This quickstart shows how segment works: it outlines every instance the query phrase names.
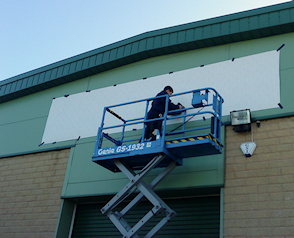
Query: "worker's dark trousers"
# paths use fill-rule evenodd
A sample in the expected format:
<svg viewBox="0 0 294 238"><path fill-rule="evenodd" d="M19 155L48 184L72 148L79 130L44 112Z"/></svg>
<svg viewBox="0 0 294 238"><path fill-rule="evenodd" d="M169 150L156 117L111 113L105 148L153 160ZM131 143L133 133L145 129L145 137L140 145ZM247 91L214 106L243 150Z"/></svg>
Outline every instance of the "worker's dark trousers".
<svg viewBox="0 0 294 238"><path fill-rule="evenodd" d="M153 134L153 131L156 129L158 129L161 135L162 124L162 120L157 120L159 121L155 121L146 123L145 135L145 139L148 140L151 138L151 140L156 140L156 135ZM149 111L147 117L147 119L150 119L159 118L159 113L157 112Z"/></svg>

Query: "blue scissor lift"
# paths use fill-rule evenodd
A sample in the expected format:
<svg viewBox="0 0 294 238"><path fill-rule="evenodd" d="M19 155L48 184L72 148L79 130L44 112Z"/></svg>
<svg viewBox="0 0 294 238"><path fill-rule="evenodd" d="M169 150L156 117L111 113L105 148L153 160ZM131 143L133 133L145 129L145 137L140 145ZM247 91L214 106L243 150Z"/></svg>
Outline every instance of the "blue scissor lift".
<svg viewBox="0 0 294 238"><path fill-rule="evenodd" d="M100 165L113 172L123 172L130 180L100 211L109 217L109 218L125 238L134 237L138 238L138 232L157 214L161 213L165 214L161 221L148 232L144 237L154 237L159 230L176 214L153 190L157 184L165 178L175 167L183 164L183 158L217 154L222 153L223 147L221 143L221 125L222 107L223 99L215 89L211 88L203 88L168 96L167 94L160 97L165 97L166 107L165 113L161 117L147 120L147 113L152 100L160 98L156 97L110 106L104 108L103 116L101 125L98 131L97 138L92 161ZM127 222L124 217L133 208L145 197L153 204L153 207L145 216L132 227ZM154 121L162 121L162 132L157 135L157 139L152 141L146 141L145 136L146 123ZM182 98L190 97L191 102L191 106L186 108L171 111L167 111L169 99ZM136 103L142 105L142 103L146 106L142 114L135 118L127 119L117 113L117 111L123 112L127 114L128 110L120 110L123 108L135 108ZM127 206L120 211L115 211L118 205L126 199L137 188L140 192ZM146 184L143 179L152 170L159 167L164 168L150 184ZM120 121L114 125L106 126L106 114L113 116ZM130 127L135 127L131 131Z"/></svg>

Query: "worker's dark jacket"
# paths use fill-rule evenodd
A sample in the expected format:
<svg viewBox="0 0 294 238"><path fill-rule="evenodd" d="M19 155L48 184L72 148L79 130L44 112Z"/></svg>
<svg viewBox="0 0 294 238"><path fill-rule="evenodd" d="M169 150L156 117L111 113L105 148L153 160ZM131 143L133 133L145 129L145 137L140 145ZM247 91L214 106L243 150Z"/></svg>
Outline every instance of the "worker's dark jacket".
<svg viewBox="0 0 294 238"><path fill-rule="evenodd" d="M159 97L161 98L154 99L152 103L152 106L149 112L148 113L148 119L155 118L159 117L159 114L164 114L165 110L166 97ZM174 110L179 109L179 106L172 103L170 99L169 98L168 106L168 110ZM156 97L164 95L167 95L167 92L164 90L162 91L156 95Z"/></svg>
<svg viewBox="0 0 294 238"><path fill-rule="evenodd" d="M161 97L153 100L151 109L150 110L147 115L147 119L150 119L159 118L161 113L162 116L163 115L165 111L166 97ZM152 132L156 129L158 129L161 136L162 120L157 120L159 121L154 121L146 123L145 138L145 139L152 138L153 141L154 139L155 141L156 137ZM168 99L168 111L173 110L179 109L179 106L172 103L170 99ZM167 92L164 90L159 93L158 93L156 97L164 95L167 95Z"/></svg>

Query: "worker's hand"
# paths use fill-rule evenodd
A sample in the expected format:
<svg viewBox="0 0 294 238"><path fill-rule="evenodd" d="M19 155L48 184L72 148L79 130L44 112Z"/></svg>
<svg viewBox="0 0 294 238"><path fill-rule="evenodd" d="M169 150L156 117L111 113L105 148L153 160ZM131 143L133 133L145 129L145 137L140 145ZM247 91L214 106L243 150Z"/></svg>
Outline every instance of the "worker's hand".
<svg viewBox="0 0 294 238"><path fill-rule="evenodd" d="M181 109L185 107L179 103L178 102L179 109Z"/></svg>

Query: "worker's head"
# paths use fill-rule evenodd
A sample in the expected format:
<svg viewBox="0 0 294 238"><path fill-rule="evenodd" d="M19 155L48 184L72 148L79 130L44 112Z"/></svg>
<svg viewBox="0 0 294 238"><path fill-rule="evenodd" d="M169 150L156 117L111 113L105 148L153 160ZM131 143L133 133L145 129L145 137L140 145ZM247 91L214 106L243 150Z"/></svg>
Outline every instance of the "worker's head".
<svg viewBox="0 0 294 238"><path fill-rule="evenodd" d="M167 93L169 95L173 94L173 90L171 86L166 86L164 89Z"/></svg>

